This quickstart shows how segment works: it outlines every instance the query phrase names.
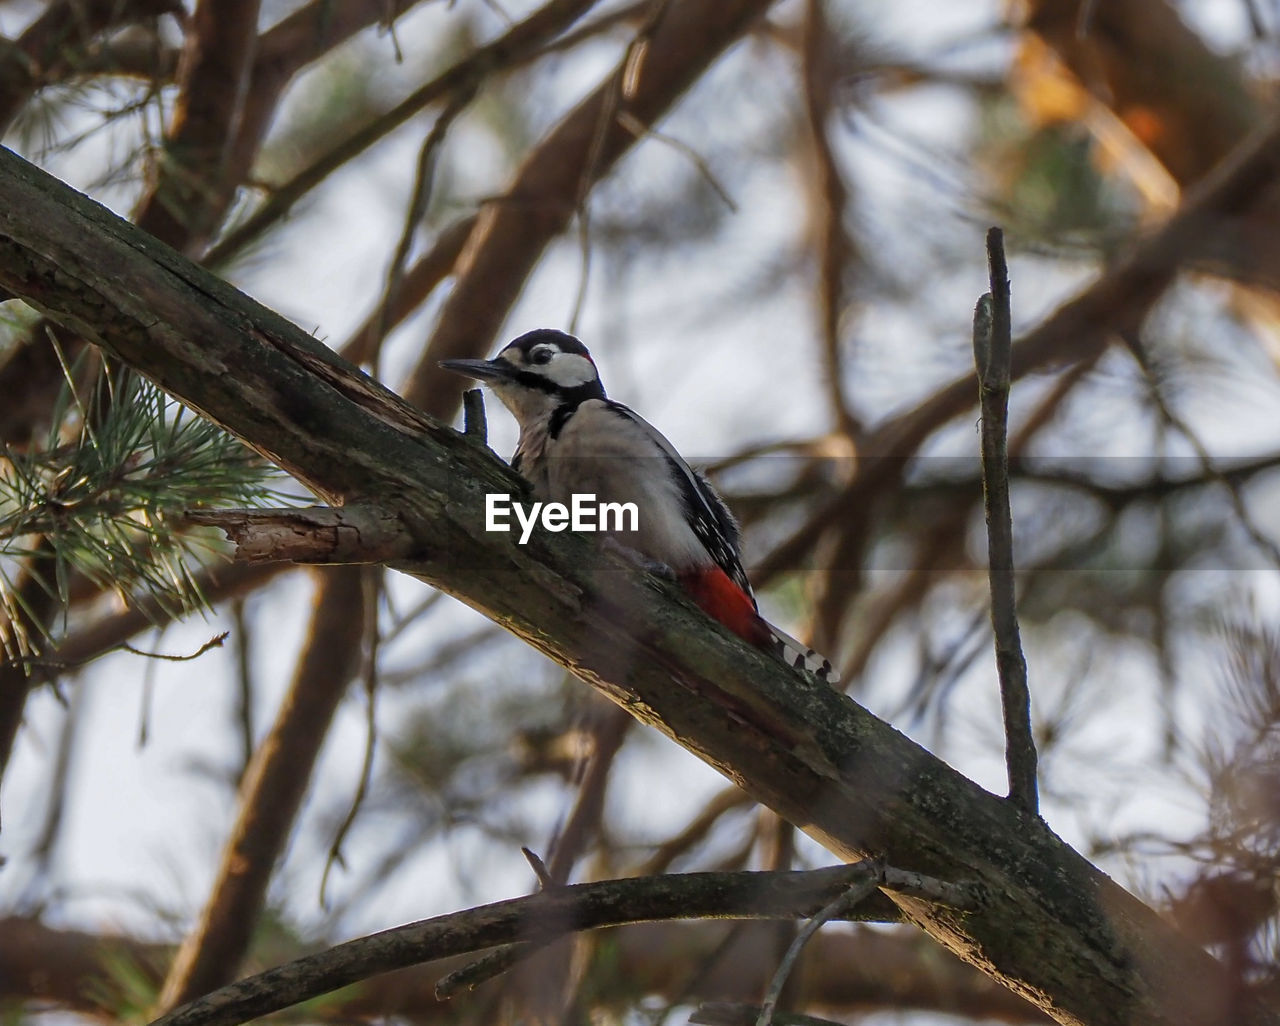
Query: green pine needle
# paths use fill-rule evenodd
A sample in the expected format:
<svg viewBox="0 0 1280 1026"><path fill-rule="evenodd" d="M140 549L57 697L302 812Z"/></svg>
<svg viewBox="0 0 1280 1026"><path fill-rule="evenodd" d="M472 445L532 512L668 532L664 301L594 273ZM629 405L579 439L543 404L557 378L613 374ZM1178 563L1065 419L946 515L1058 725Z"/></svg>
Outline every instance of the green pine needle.
<svg viewBox="0 0 1280 1026"><path fill-rule="evenodd" d="M68 384L59 397L47 440L24 451L0 450L0 643L9 659L29 659L34 653L33 631L47 635L51 626L31 616L19 582L29 577L66 607L73 577L80 574L101 589L114 591L132 605L142 596L153 601L166 617L176 616L205 605L192 569L217 548L209 533L184 527L180 518L186 511L214 506L254 506L283 498L271 487L272 471L261 458L219 427L181 407L153 385L128 371L101 372L91 397L83 403ZM77 378L67 367L68 382Z"/></svg>

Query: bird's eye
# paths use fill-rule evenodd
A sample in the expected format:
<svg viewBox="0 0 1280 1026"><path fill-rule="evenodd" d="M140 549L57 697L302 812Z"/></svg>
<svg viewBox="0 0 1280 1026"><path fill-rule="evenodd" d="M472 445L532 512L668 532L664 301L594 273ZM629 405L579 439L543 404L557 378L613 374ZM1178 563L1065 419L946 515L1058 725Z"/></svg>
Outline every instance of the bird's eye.
<svg viewBox="0 0 1280 1026"><path fill-rule="evenodd" d="M542 365L549 363L555 354L555 351L549 347L541 347L536 349L530 354L530 363Z"/></svg>

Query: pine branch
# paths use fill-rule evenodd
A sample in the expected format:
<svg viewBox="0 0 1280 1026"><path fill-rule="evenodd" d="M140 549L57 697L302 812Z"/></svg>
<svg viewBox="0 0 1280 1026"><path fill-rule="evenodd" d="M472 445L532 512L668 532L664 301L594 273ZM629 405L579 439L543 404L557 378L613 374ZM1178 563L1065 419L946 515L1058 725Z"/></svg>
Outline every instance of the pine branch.
<svg viewBox="0 0 1280 1026"><path fill-rule="evenodd" d="M113 590L127 602L139 602L170 616L199 607L203 601L191 568L211 546L207 538L183 529L186 512L219 503L257 503L275 495L268 486L269 468L251 450L220 428L173 403L155 386L126 371L101 375L87 407L80 407L73 388L65 386L54 411L53 426L43 444L19 452L6 448L0 463L0 606L11 611L19 602L15 573L4 569L22 564L60 604L67 604L71 575L80 574L100 588ZM8 615L0 625L0 640L10 660L26 658L33 650L32 629L45 630L48 618ZM68 423L76 434L64 441Z"/></svg>

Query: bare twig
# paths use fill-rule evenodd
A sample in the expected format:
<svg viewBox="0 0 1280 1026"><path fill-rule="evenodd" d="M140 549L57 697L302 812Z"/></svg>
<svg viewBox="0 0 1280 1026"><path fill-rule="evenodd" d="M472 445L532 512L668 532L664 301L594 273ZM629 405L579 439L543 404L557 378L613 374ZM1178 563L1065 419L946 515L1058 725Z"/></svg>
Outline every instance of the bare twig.
<svg viewBox="0 0 1280 1026"><path fill-rule="evenodd" d="M127 643L120 644L120 649L129 653L151 659L166 661L181 662L194 660L212 649L221 647L230 632L224 631L211 638L192 653L177 655L140 650Z"/></svg>
<svg viewBox="0 0 1280 1026"><path fill-rule="evenodd" d="M197 25L193 17L184 50L203 49L200 60L183 60L183 96L196 100L196 112L183 100L183 108L197 115L181 124L176 114L156 180L139 207L138 216L179 249L199 251L201 239L222 220L237 188L246 181L290 79L307 64L315 61L370 24L402 10L410 0L356 0L336 5L329 0L315 0L290 14L254 40L247 38L257 24L237 2L216 4L217 23ZM78 54L97 30L166 11L181 15L183 5L175 0L58 0L32 26L36 60L46 70L40 85L64 76L68 70L91 71ZM60 379L50 366L46 350L29 335L14 342L18 352L0 368L0 394L18 392L22 403L6 403L0 413L0 432L8 439L23 438L48 416ZM253 44L252 68L246 78L229 66ZM8 103L4 67L7 59L0 53L0 121ZM68 334L67 345L72 355L80 351L84 340ZM79 21L83 22L70 39L65 30ZM182 189L193 194L192 203L175 194ZM169 213L159 207L164 206L180 208ZM232 77L244 87L233 88Z"/></svg>
<svg viewBox="0 0 1280 1026"><path fill-rule="evenodd" d="M423 141L418 158L414 183L399 242L392 259L377 316L372 359L376 365L377 353L389 330L393 317L393 312L406 272L406 266L413 241L424 218L431 195L440 150L450 127L475 96L479 87L479 79L468 79L452 94Z"/></svg>
<svg viewBox="0 0 1280 1026"><path fill-rule="evenodd" d="M637 139L651 139L664 145L686 157L711 189L731 213L737 213L739 208L725 184L721 182L704 157L692 146L668 134L652 128L625 111L618 113L618 123L636 135Z"/></svg>
<svg viewBox="0 0 1280 1026"><path fill-rule="evenodd" d="M384 583L384 575L380 568L369 567L362 576L362 592L364 597L366 641L361 675L365 693L365 716L366 740L358 784L349 807L333 838L325 863L319 890L319 903L322 908L328 908L326 899L328 879L333 866L346 867L342 846L366 798L371 781L378 736L377 732L376 701L379 679L378 673L380 642L378 611Z"/></svg>
<svg viewBox="0 0 1280 1026"><path fill-rule="evenodd" d="M991 611L1006 738L1006 757L1010 799L1027 812L1037 814L1036 750L1032 730L1026 665L1021 646L1016 610L1012 517L1009 496L1007 428L1012 346L1009 284L1001 229L991 228L987 236L991 291L980 299L974 317L973 341L981 405L982 473L988 535L989 580L992 597Z"/></svg>
<svg viewBox="0 0 1280 1026"><path fill-rule="evenodd" d="M245 613L245 601L243 596L236 596L228 605L233 624L234 656L236 662L237 692L235 718L241 756L236 781L237 789L242 781L253 754L254 731L253 726L253 701L254 689L251 652L251 629Z"/></svg>
<svg viewBox="0 0 1280 1026"><path fill-rule="evenodd" d="M134 600L129 607L98 620L69 635L51 651L48 662L54 666L71 668L84 665L103 655L117 650L123 641L163 622L171 615L157 605L154 599L145 596ZM199 591L212 606L265 584L285 569L292 569L288 564L238 564L215 566L195 576Z"/></svg>
<svg viewBox="0 0 1280 1026"><path fill-rule="evenodd" d="M629 4L602 13L581 25L566 31L541 49L541 56L565 52L575 48L585 42L610 32L617 28L642 21L649 4L649 0L633 0Z"/></svg>
<svg viewBox="0 0 1280 1026"><path fill-rule="evenodd" d="M757 847L760 868L772 871L791 870L796 854L796 829L794 825L767 807L757 807L756 824ZM772 924L768 944L771 962L775 967L781 963L794 942L800 927L795 921L780 921ZM792 1004L799 991L799 976L792 974L778 993L776 1004Z"/></svg>
<svg viewBox="0 0 1280 1026"><path fill-rule="evenodd" d="M464 433L483 444L487 444L487 425L486 414L482 391L478 389L470 389L463 393L464 423Z"/></svg>
<svg viewBox="0 0 1280 1026"><path fill-rule="evenodd" d="M419 88L390 110L378 116L332 147L305 169L272 191L267 200L242 224L227 235L207 254L206 262L215 266L237 253L283 217L302 196L326 179L331 174L425 108L471 83L477 83L490 74L514 69L535 58L544 43L572 23L592 6L595 0L551 0L547 4L493 42L480 47L461 61Z"/></svg>
<svg viewBox="0 0 1280 1026"><path fill-rule="evenodd" d="M253 64L227 162L227 180L236 183L246 182L278 110L281 98L292 79L308 65L316 62L371 25L384 24L424 0L357 0L336 4L329 0L312 0L274 24L258 37Z"/></svg>
<svg viewBox="0 0 1280 1026"><path fill-rule="evenodd" d="M593 846L601 830L609 779L616 756L634 720L625 710L611 705L599 710L584 728L590 739L585 758L579 759L574 778L576 797L567 816L554 832L541 886L544 890L567 883L579 858ZM540 962L535 972L524 974L517 980L519 995L516 1000L529 1009L533 1020L563 1010L571 1000L572 950L577 945L562 945L548 953L548 958ZM493 972L503 958L499 954Z"/></svg>
<svg viewBox="0 0 1280 1026"><path fill-rule="evenodd" d="M1204 249L1204 239L1215 235L1216 226L1251 212L1280 172L1280 117L1264 123L1186 195L1177 213L1156 230L1136 241L1129 251L1096 280L1020 340L1013 353L1010 375L1015 379L1055 361L1081 362L1095 359L1123 332L1139 325L1182 267ZM855 478L837 495L821 507L750 572L758 589L778 575L804 564L833 525L860 527L856 514L900 480L908 460L934 432L971 407L977 381L972 373L943 386L910 410L883 423L866 440Z"/></svg>
<svg viewBox="0 0 1280 1026"><path fill-rule="evenodd" d="M563 884L568 880L574 864L597 833L603 815L604 799L609 777L616 756L634 720L624 709L607 707L592 725L590 751L578 787L578 794L573 808L553 842L547 868L550 880L557 884Z"/></svg>
<svg viewBox="0 0 1280 1026"><path fill-rule="evenodd" d="M1226 492L1236 519L1249 538L1267 557L1274 566L1280 567L1280 546L1262 530L1248 509L1241 490L1242 482L1238 476L1230 476L1222 470L1192 425L1167 400L1146 348L1137 332L1125 332L1122 337L1148 381L1150 395L1161 418L1188 442L1203 470L1205 480L1219 484Z"/></svg>
<svg viewBox="0 0 1280 1026"><path fill-rule="evenodd" d="M243 108L256 44L260 0L199 0L192 15L179 70L180 86L170 131L158 156L150 188L138 205L136 224L178 249L197 249L222 218L237 183L225 181L230 144Z"/></svg>
<svg viewBox="0 0 1280 1026"><path fill-rule="evenodd" d="M481 983L504 973L546 947L545 943L518 942L501 946L440 979L435 988L435 996L440 1000L444 1000L463 990L472 990ZM528 846L522 846L520 850L537 877L539 892L556 887L556 882L543 859Z"/></svg>
<svg viewBox="0 0 1280 1026"><path fill-rule="evenodd" d="M862 611L858 622L860 638L854 651L840 667L842 680L852 683L863 671L878 643L887 635L889 627L906 611L917 607L927 593L938 582L938 569L960 549L967 526L969 483L966 479L963 494L965 501L945 504L948 514L932 525L916 548L912 565L899 584L868 610ZM1096 364L1103 352L1099 349L1093 356L1069 367L1037 407L1025 420L1018 433L1009 443L1010 458L1016 466L1018 455L1053 417L1070 394ZM929 696L940 691L936 679L922 680L922 687L912 689L900 707L901 712L912 706L922 706ZM887 717L895 723L900 712Z"/></svg>
<svg viewBox="0 0 1280 1026"><path fill-rule="evenodd" d="M76 687L73 692L59 732L53 763L53 769L45 799L43 820L36 843L25 861L29 877L25 885L26 896L18 902L18 907L29 912L39 907L39 894L48 889L55 855L62 836L69 796L68 785L76 756L79 733L84 721L86 691L85 687Z"/></svg>
<svg viewBox="0 0 1280 1026"><path fill-rule="evenodd" d="M976 885L944 881L918 873L888 867L880 859L867 859L851 868L862 871L862 876L854 880L844 892L816 913L796 934L778 966L755 1020L755 1026L774 1026L794 1019L777 1016L777 1004L802 950L821 927L827 922L844 917L880 887L958 908L977 908L984 900Z"/></svg>
<svg viewBox="0 0 1280 1026"><path fill-rule="evenodd" d="M516 942L501 947L440 978L435 987L435 995L438 1000L445 1000L463 991L472 990L482 983L506 972L545 948L546 945L529 942Z"/></svg>
<svg viewBox="0 0 1280 1026"><path fill-rule="evenodd" d="M180 5L172 0L57 0L44 6L43 12L0 55L0 129L7 130L14 118L36 90L78 71L88 63L95 41L109 30L155 17Z"/></svg>
<svg viewBox="0 0 1280 1026"><path fill-rule="evenodd" d="M343 943L225 986L159 1018L152 1026L232 1026L377 975L423 962L518 941L541 945L572 932L635 922L716 917L740 919L785 918L813 915L847 894L851 880L862 880L868 872L864 863L812 871L783 873L701 873L579 884L444 915ZM856 911L846 909L831 917L867 921L896 914L886 902L870 899Z"/></svg>
<svg viewBox="0 0 1280 1026"><path fill-rule="evenodd" d="M487 348L544 249L565 230L577 209L582 183L593 185L636 143L636 125L650 125L663 116L683 91L721 51L746 31L768 5L767 0L716 0L712 2L670 3L645 48L639 74L627 78L636 90L625 98L629 128L614 117L602 121L618 91L619 77L616 69L530 151L505 192L513 202L487 204L468 243L468 262L442 307L431 341L404 387L407 398L439 419L451 419L457 409L458 392L441 390L440 359L477 356ZM602 124L606 129L601 145L596 146Z"/></svg>
<svg viewBox="0 0 1280 1026"><path fill-rule="evenodd" d="M670 0L650 0L650 6L641 25L623 53L617 69L604 91L596 125L592 133L586 159L577 183L574 207L577 217L581 265L578 288L568 323L570 332L575 332L585 303L591 266L589 193L600 175L606 142L615 124L621 124L621 115L630 101L637 95L653 36L667 9ZM645 126L642 120L632 117L628 128L639 139Z"/></svg>
<svg viewBox="0 0 1280 1026"><path fill-rule="evenodd" d="M937 572L943 561L962 541L967 524L968 504L947 503L950 515L935 523L917 547L913 565L900 584L869 610L863 612L859 619L861 638L854 652L841 667L841 679L852 683L861 673L879 641L885 637L891 624L905 611L916 607L937 580ZM1012 460L1016 461L1032 440L1052 419L1075 388L1093 368L1102 353L1101 349L1095 355L1068 368L1036 408L1027 417L1009 445ZM903 712L910 706L921 706L928 695L939 691L932 680L924 682L925 686L912 689L900 708ZM887 717L895 723L900 712Z"/></svg>
<svg viewBox="0 0 1280 1026"><path fill-rule="evenodd" d="M528 847L522 846L521 851L537 877L540 889L546 889L556 884L548 868L542 858Z"/></svg>
<svg viewBox="0 0 1280 1026"><path fill-rule="evenodd" d="M817 253L817 278L814 296L822 340L822 354L828 398L839 430L852 439L860 438L863 426L845 397L840 321L846 299L844 284L850 265L856 263L858 254L844 224L848 193L828 132L836 71L833 51L836 37L827 22L825 0L807 0L804 17L802 74L805 114L811 139L814 180L809 190L814 249ZM848 74L848 68L839 68L841 73Z"/></svg>
<svg viewBox="0 0 1280 1026"><path fill-rule="evenodd" d="M736 785L731 785L712 797L694 819L677 834L660 844L649 857L634 870L634 875L647 876L665 872L675 859L703 840L726 813L751 805L753 801L749 795Z"/></svg>
<svg viewBox="0 0 1280 1026"><path fill-rule="evenodd" d="M29 670L42 669L61 672L77 669L91 660L114 651L122 651L145 658L164 661L181 662L194 660L212 649L221 647L230 632L224 631L211 638L192 653L177 655L141 650L122 640L108 648L96 651L86 658L73 660L34 657L17 661L22 666Z"/></svg>
<svg viewBox="0 0 1280 1026"><path fill-rule="evenodd" d="M440 283L454 271L458 259L479 217L473 213L457 219L438 232L430 248L404 271L393 301L388 306L380 302L370 315L338 351L354 364L371 364L384 336L420 307Z"/></svg>

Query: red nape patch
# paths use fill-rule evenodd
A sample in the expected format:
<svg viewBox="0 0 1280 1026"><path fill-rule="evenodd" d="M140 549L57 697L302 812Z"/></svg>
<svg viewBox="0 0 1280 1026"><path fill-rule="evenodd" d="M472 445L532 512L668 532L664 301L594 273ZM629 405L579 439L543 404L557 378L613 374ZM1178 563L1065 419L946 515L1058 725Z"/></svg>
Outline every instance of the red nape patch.
<svg viewBox="0 0 1280 1026"><path fill-rule="evenodd" d="M758 647L767 649L773 644L773 637L765 621L760 617L750 596L745 592L718 566L709 566L679 574L678 579L682 587L703 610L734 633Z"/></svg>

